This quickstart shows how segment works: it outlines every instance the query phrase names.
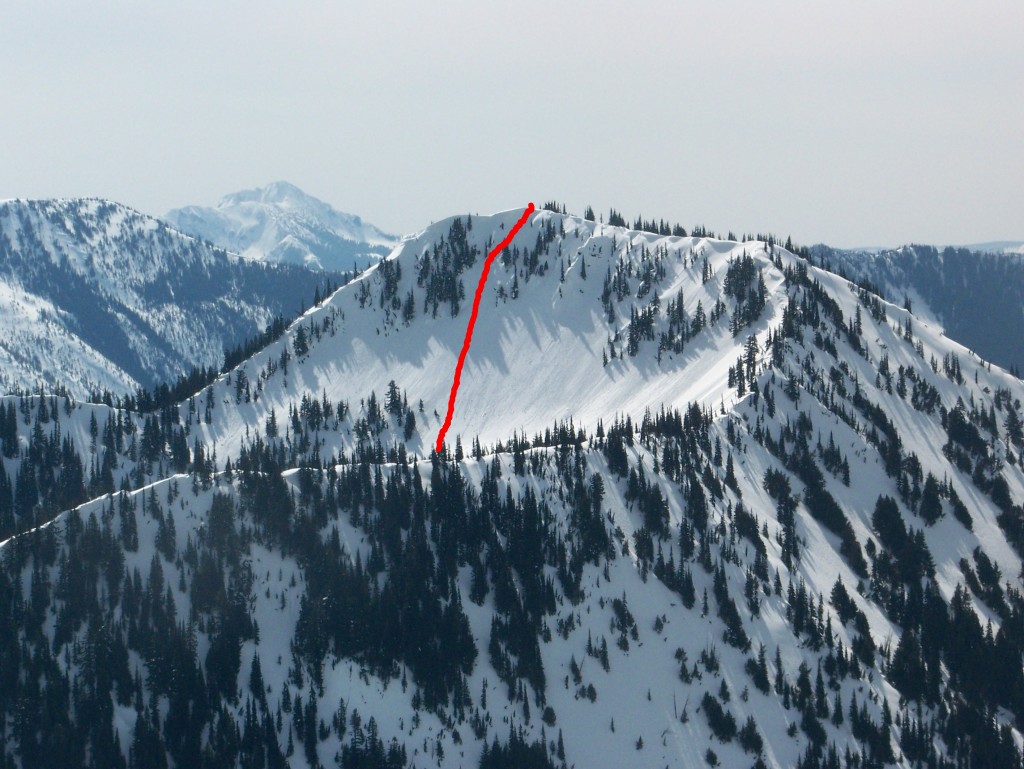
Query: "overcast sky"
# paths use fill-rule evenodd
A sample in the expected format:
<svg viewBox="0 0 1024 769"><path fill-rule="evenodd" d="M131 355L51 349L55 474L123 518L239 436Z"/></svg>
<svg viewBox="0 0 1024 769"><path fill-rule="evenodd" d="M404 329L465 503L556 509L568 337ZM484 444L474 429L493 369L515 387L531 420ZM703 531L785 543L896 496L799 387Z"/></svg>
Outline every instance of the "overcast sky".
<svg viewBox="0 0 1024 769"><path fill-rule="evenodd" d="M725 230L790 234L800 243L826 242L847 247L923 242L958 243L1024 238L1024 1L803 2L485 2L207 2L36 2L5 3L0 24L0 197L104 196L155 214L190 203L211 205L228 192L283 180L395 233L412 231L451 213L501 210L555 198L579 213L586 205Z"/></svg>

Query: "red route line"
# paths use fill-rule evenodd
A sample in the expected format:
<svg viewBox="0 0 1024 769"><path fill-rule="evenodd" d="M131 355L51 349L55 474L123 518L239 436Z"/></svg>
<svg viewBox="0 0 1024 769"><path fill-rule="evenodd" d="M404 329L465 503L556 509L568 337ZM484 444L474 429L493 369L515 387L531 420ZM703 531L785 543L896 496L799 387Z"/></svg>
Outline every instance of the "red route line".
<svg viewBox="0 0 1024 769"><path fill-rule="evenodd" d="M469 350L482 296L491 265L496 256L510 244L518 232L525 224L528 218L535 210L534 204L530 202L519 219L504 239L490 251L484 263L483 269L476 290L474 300L462 348L455 369L453 383L449 398L446 417L438 435L435 447L436 453L441 453L445 436L452 423L456 398L460 384L463 367Z"/></svg>

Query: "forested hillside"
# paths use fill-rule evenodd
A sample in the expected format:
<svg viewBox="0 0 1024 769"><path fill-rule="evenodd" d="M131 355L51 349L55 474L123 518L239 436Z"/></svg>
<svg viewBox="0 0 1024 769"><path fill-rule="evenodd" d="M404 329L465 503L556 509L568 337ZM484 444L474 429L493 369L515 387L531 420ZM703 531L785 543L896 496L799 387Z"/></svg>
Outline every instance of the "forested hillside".
<svg viewBox="0 0 1024 769"><path fill-rule="evenodd" d="M992 253L949 247L938 249L931 246L914 245L875 253L846 252L819 246L812 250L813 257L824 265L872 285L900 305L915 297L937 315L949 335L972 349L984 358L1019 373L1024 363L1024 257L1018 252Z"/></svg>
<svg viewBox="0 0 1024 769"><path fill-rule="evenodd" d="M346 280L346 276L313 272L300 267L268 265L240 258L172 229L164 223L116 203L93 199L17 201L0 202L0 392L33 391L41 385L50 393L64 389L80 399L99 389L121 395L176 380L193 368L219 368L229 352L279 320L291 319L311 303L316 293Z"/></svg>

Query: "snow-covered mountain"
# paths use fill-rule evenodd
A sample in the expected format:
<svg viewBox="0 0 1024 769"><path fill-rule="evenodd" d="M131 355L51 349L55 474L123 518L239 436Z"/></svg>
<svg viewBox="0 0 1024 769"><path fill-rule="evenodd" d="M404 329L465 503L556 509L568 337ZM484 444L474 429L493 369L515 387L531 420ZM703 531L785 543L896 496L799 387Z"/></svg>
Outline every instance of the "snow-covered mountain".
<svg viewBox="0 0 1024 769"><path fill-rule="evenodd" d="M277 182L262 188L237 192L226 196L214 207L190 206L169 211L164 218L182 231L198 236L226 249L251 258L272 262L303 265L315 269L342 272L365 268L387 254L398 241L396 237L382 232L356 215L341 212L285 182Z"/></svg>
<svg viewBox="0 0 1024 769"><path fill-rule="evenodd" d="M1024 383L948 338L923 302L906 309L767 240L736 241L649 233L538 211L491 269L445 452L431 454L483 258L519 217L512 211L491 216L449 218L404 241L390 256L295 321L286 333L177 407L144 414L57 398L8 398L0 402L0 536L53 519L0 545L0 627L0 704L3 756L15 765L193 766L525 766L1020 767L1024 712L1024 420Z"/></svg>
<svg viewBox="0 0 1024 769"><path fill-rule="evenodd" d="M312 300L324 276L301 268L266 265L230 254L117 203L93 199L17 200L0 203L0 392L63 385L79 398L94 390L106 389L118 394L175 380L194 366L219 368L226 352L260 332L279 315L290 318Z"/></svg>
<svg viewBox="0 0 1024 769"><path fill-rule="evenodd" d="M816 246L810 250L817 263L871 286L893 301L902 304L908 299L941 322L949 335L968 346L984 358L1016 371L1024 367L1024 260L1013 242L1000 241L969 247L943 247L913 245L875 251L849 251Z"/></svg>

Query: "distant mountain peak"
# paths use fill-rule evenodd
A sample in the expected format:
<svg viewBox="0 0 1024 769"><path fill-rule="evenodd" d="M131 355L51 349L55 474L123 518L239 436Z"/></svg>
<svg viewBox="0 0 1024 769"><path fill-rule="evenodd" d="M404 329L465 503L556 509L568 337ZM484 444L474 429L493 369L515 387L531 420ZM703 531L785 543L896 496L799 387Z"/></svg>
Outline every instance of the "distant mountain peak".
<svg viewBox="0 0 1024 769"><path fill-rule="evenodd" d="M317 206L331 208L328 204L306 193L296 186L286 181L277 181L262 187L253 188L230 193L224 196L218 204L218 209L245 203L278 204L300 204L306 206Z"/></svg>
<svg viewBox="0 0 1024 769"><path fill-rule="evenodd" d="M259 260L301 264L323 270L346 271L367 266L387 254L398 241L397 237L380 230L357 215L336 210L331 205L308 194L289 182L279 180L264 187L239 191L224 196L215 207L190 206L170 211L165 218L180 230L208 240L226 249Z"/></svg>

